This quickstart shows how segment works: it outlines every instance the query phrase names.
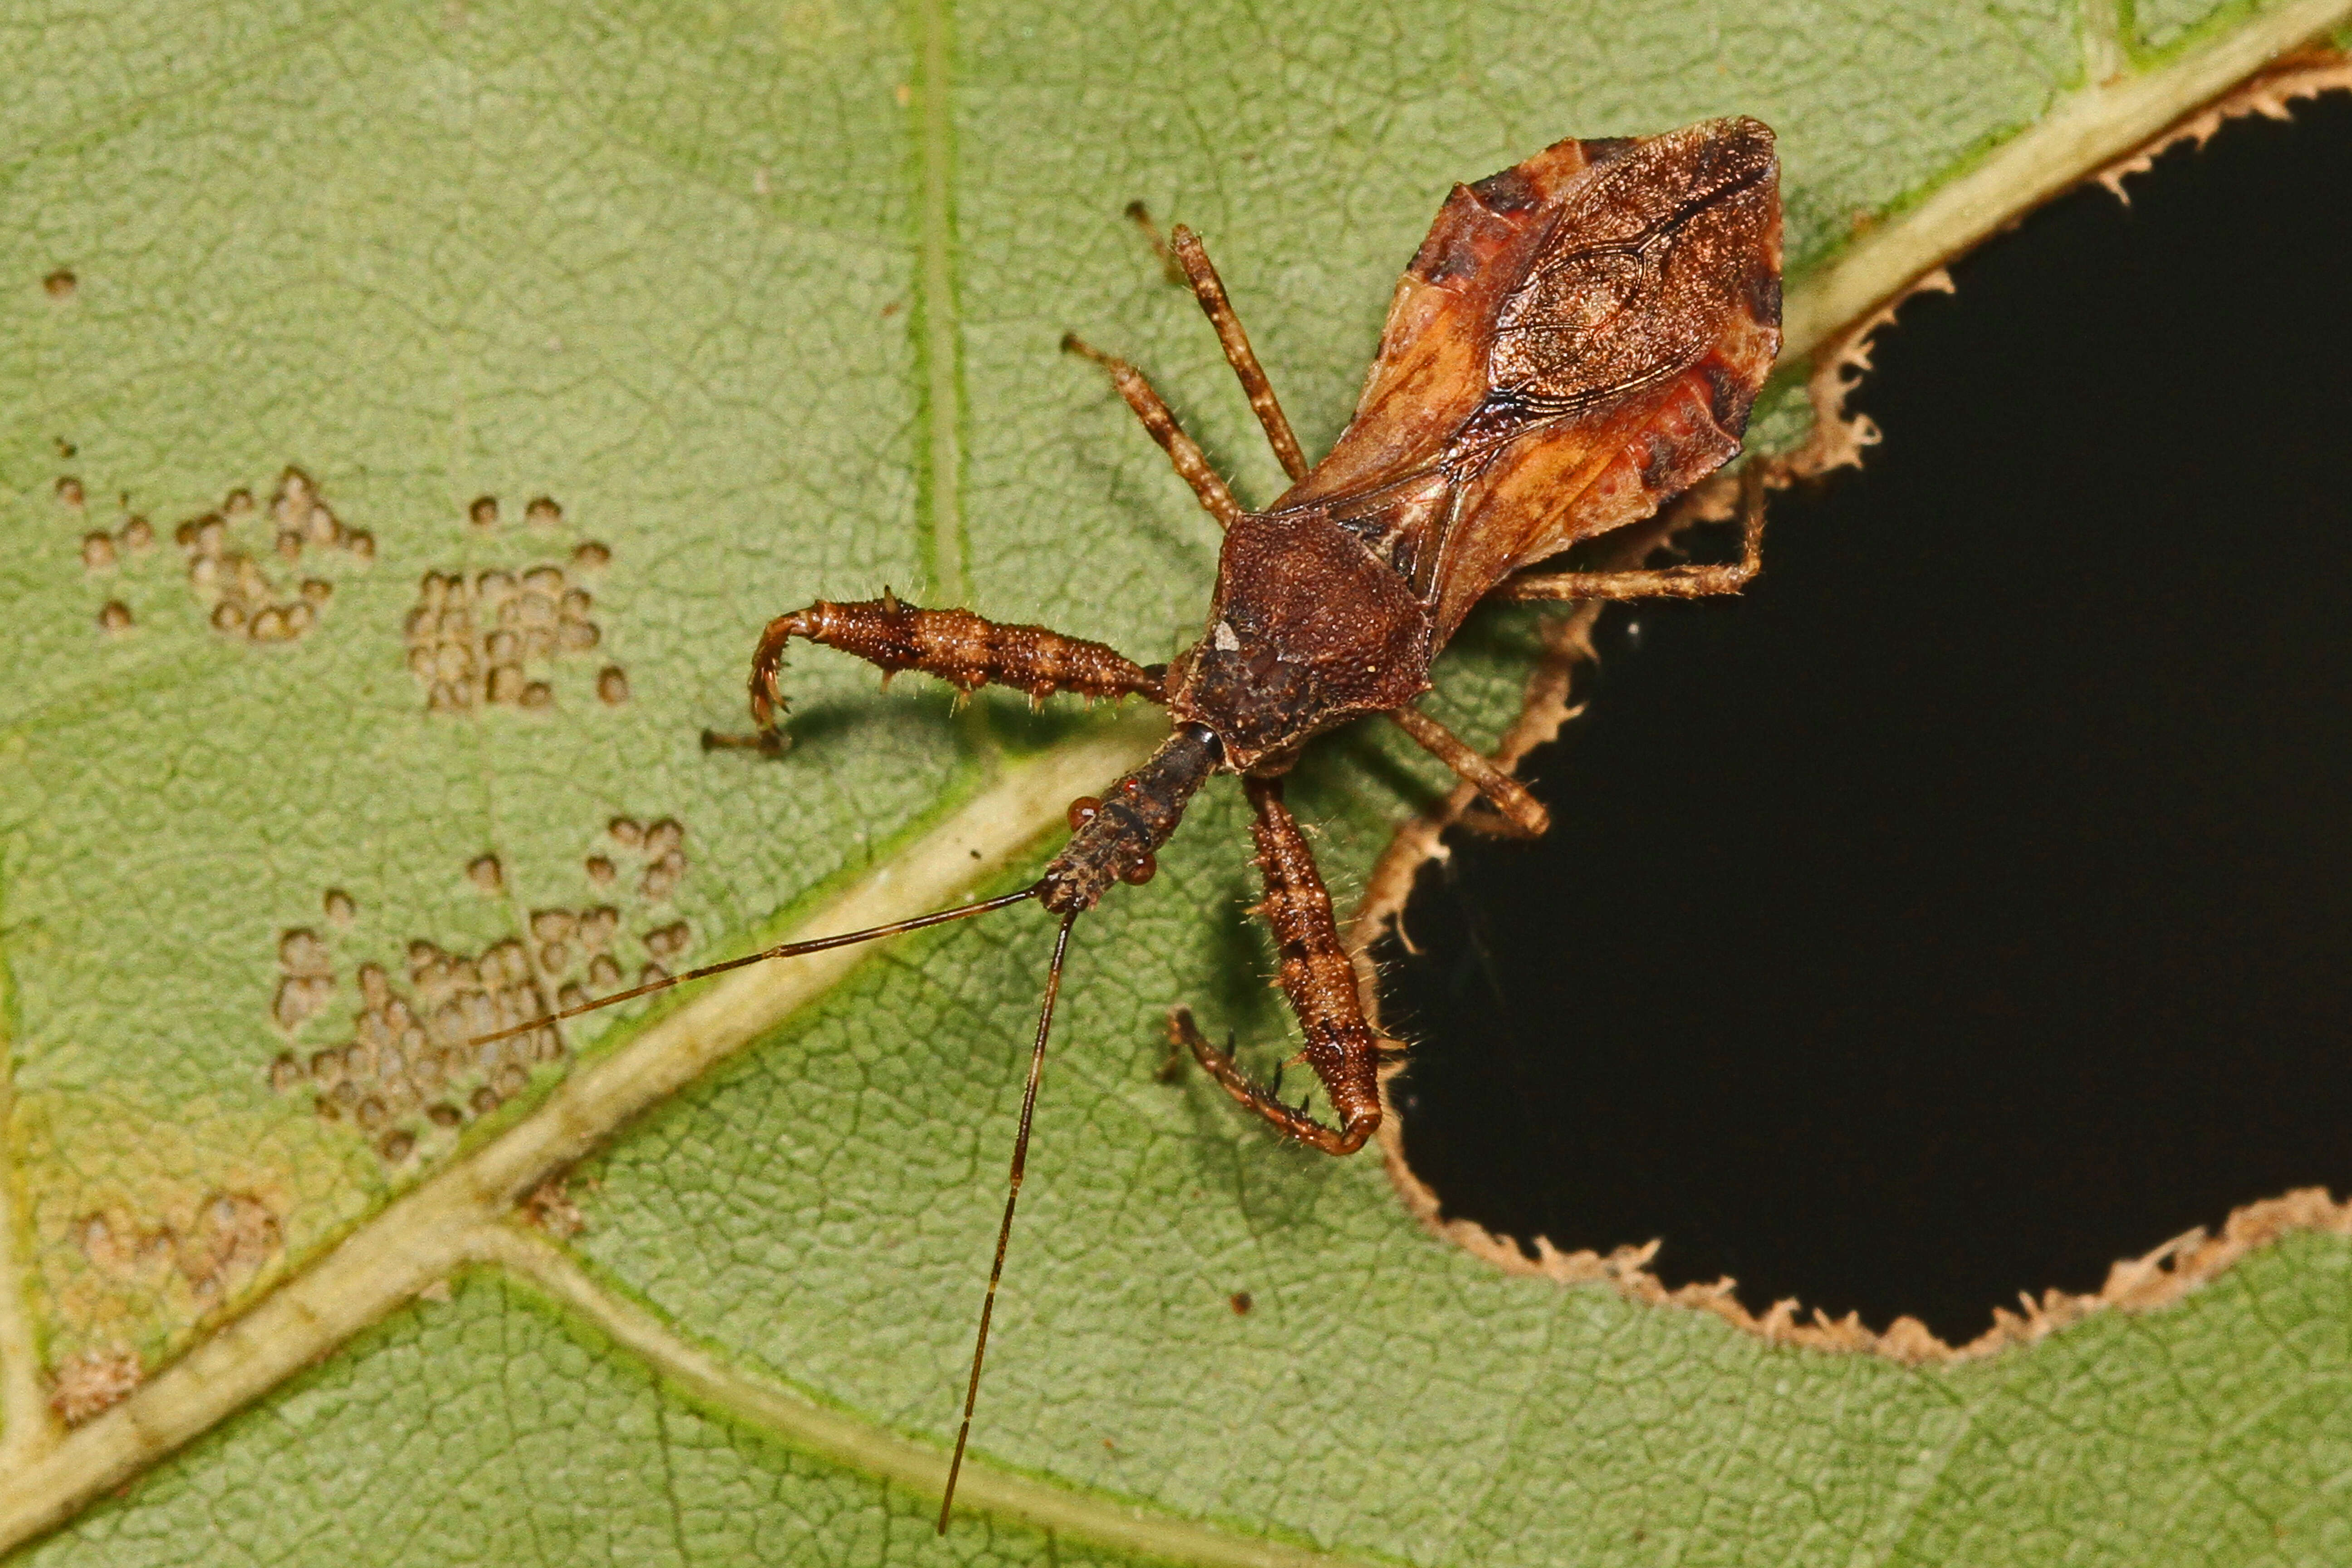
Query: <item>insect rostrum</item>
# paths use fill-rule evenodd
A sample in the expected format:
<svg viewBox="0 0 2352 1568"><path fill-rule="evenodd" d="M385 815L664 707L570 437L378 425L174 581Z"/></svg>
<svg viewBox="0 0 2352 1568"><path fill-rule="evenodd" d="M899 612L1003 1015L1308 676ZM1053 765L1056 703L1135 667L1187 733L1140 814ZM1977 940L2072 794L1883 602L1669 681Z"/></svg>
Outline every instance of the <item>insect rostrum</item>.
<svg viewBox="0 0 2352 1568"><path fill-rule="evenodd" d="M1732 117L1636 140L1563 141L1503 173L1454 190L1398 285L1356 414L1328 455L1309 469L1199 239L1179 227L1171 246L1293 486L1264 512L1243 510L1138 370L1071 337L1065 346L1098 363L1226 534L1202 637L1165 666L1143 667L1105 646L1045 629L880 599L811 605L775 618L758 644L750 681L753 734L707 742L778 752L782 655L795 637L843 650L887 670L922 670L967 691L992 683L1029 693L1147 698L1169 710L1170 739L1102 797L1072 804L1069 839L1032 888L958 910L734 961L843 944L1034 900L1062 918L1024 1091L1010 1185L940 1525L953 1495L1024 1163L1040 1069L1071 925L1119 882L1145 882L1193 795L1216 773L1240 774L1255 813L1253 836L1285 991L1338 1125L1328 1125L1253 1082L1177 1008L1170 1032L1234 1100L1288 1136L1337 1155L1357 1151L1380 1124L1379 1046L1309 845L1283 802L1283 778L1313 738L1350 720L1384 714L1482 792L1508 832L1541 833L1545 812L1517 783L1411 704L1430 689L1431 662L1481 600L1626 598L1737 592L1759 569L1760 488L1749 483L1742 561L1730 565L1600 573L1531 570L1580 542L1643 519L1730 459L1779 347L1780 222L1773 133L1757 121Z"/></svg>

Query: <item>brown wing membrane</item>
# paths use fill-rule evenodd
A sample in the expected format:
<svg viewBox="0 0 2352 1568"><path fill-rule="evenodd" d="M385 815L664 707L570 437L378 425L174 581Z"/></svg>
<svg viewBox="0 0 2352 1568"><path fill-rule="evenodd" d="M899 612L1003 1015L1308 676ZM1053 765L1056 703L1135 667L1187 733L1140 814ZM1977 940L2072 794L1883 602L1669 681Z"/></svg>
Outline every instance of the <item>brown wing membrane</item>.
<svg viewBox="0 0 2352 1568"><path fill-rule="evenodd" d="M1512 169L1454 192L1399 286L1357 416L1330 454L1276 509L1320 509L1406 575L1431 608L1436 646L1501 577L1581 540L1638 520L1736 454L1749 406L1779 349L1780 222L1772 132L1755 120L1727 118L1634 141L1563 142Z"/></svg>
<svg viewBox="0 0 2352 1568"><path fill-rule="evenodd" d="M1459 432L1442 465L1458 478L1442 541L1423 542L1416 581L1431 604L1440 642L1502 577L1580 541L1642 519L1738 454L1749 407L1779 350L1780 219L1771 132L1753 120L1706 122L1647 140L1594 175L1562 216L1527 278L1498 310L1489 395Z"/></svg>
<svg viewBox="0 0 2352 1568"><path fill-rule="evenodd" d="M1621 154L1631 142L1567 140L1487 180L1454 187L1394 292L1379 349L1351 421L1332 450L1272 509L1276 510L1371 489L1433 462L1486 395L1497 312L1526 275L1566 205L1593 170Z"/></svg>
<svg viewBox="0 0 2352 1568"><path fill-rule="evenodd" d="M1776 164L1770 132L1750 120L1692 126L1644 141L1587 180L1526 277L1498 310L1489 372L1494 391L1554 407L1584 405L1618 396L1698 362L1742 310L1779 324Z"/></svg>

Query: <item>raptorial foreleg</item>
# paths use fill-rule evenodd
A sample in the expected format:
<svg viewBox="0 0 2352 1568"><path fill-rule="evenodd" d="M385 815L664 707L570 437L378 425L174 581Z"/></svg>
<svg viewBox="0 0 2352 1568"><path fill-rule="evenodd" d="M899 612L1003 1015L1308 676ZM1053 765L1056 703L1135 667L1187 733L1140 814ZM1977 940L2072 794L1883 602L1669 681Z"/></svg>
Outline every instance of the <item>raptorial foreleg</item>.
<svg viewBox="0 0 2352 1568"><path fill-rule="evenodd" d="M776 721L784 705L778 680L785 647L796 637L849 653L892 673L909 669L936 676L966 693L992 683L1024 690L1034 700L1060 692L1110 698L1138 696L1163 701L1164 668L1140 666L1106 646L1034 626L999 624L962 609L929 610L906 605L887 591L879 600L845 603L819 602L777 617L766 628L755 652L749 683L750 709L756 731L749 737L705 733L705 744L775 751L782 744Z"/></svg>
<svg viewBox="0 0 2352 1568"><path fill-rule="evenodd" d="M1171 1040L1186 1047L1234 1100L1293 1138L1336 1155L1353 1152L1377 1130L1381 1115L1378 1086L1379 1038L1364 1016L1352 961L1340 939L1329 898L1303 834L1283 803L1281 783L1275 779L1249 778L1245 785L1256 814L1252 831L1267 895L1258 909L1276 936L1279 957L1278 981L1301 1025L1306 1042L1299 1056L1319 1079L1339 1126L1332 1129L1249 1080L1228 1050L1220 1051L1201 1034L1188 1008L1171 1011Z"/></svg>

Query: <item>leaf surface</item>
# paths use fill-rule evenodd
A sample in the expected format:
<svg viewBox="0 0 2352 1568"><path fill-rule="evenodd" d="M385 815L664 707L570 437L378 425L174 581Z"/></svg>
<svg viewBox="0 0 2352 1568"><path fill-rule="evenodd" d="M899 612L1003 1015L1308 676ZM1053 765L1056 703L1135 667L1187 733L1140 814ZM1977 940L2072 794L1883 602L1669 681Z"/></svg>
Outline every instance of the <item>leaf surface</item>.
<svg viewBox="0 0 2352 1568"><path fill-rule="evenodd" d="M1280 483L1191 300L1167 285L1125 204L1203 232L1310 450L1344 423L1394 279L1445 192L1557 140L1752 112L1782 136L1794 337L1807 353L1959 247L2346 13L2305 5L2052 8L1387 5L1317 31L1242 5L133 7L12 9L0 366L26 394L0 416L1 584L17 657L0 726L0 949L7 972L13 1247L0 1316L6 1540L67 1521L39 1555L180 1561L227 1539L256 1559L1076 1558L1091 1550L1187 1560L1980 1562L2321 1559L2342 1552L2348 1319L2341 1239L2297 1236L2159 1315L2104 1314L2026 1351L1933 1370L1768 1344L1712 1317L1498 1272L1417 1227L1375 1165L1279 1148L1206 1085L1157 1079L1171 1002L1280 1055L1237 798L1213 791L1146 887L1081 923L976 1435L975 1514L933 1548L923 1488L954 1416L1045 944L1034 910L579 1027L545 1058L459 1060L353 1019L394 994L428 1036L453 963L520 963L541 989L726 955L808 921L896 912L1032 873L1064 801L1150 743L1146 724L971 705L814 653L792 663L799 744L779 763L702 751L700 730L739 724L745 656L767 616L814 597L898 590L1165 657L1196 635L1217 538L1099 377L1055 350L1070 329L1143 364L1246 500ZM1399 821L1441 784L1382 731L1328 743L1297 792L1343 906ZM1445 663L1438 711L1486 737L1517 711L1542 623L1528 615L1481 620ZM509 1202L585 1153L567 1189L584 1226L562 1249L505 1228ZM498 630L555 639L516 661L520 701L481 700ZM94 1411L134 1370L153 1381L61 1441L48 1401ZM463 712L432 707L469 658L478 697ZM1759 439L1787 446L1805 416L1784 396ZM129 1496L77 1510L192 1437ZM446 1304L400 1303L474 1263Z"/></svg>

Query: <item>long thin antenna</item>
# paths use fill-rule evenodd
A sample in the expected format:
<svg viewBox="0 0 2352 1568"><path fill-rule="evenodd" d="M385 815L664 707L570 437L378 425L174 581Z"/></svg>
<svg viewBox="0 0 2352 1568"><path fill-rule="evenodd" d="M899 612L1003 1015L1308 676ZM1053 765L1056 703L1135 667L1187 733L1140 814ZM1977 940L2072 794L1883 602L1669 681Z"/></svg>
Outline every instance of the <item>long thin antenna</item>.
<svg viewBox="0 0 2352 1568"><path fill-rule="evenodd" d="M891 936L987 913L1039 896L1042 884L995 898L846 933L785 943L654 981L562 1009L501 1030L475 1037L466 1042L468 1047L489 1043L536 1031L553 1024L683 984L773 959L798 956Z"/></svg>
<svg viewBox="0 0 2352 1568"><path fill-rule="evenodd" d="M1077 911L1074 910L1065 915L1056 936L1022 1102L1009 1173L1008 1192L975 1341L966 1400L938 1521L938 1533L945 1535L974 1410L989 1330L1024 1169L1033 1118L1065 957Z"/></svg>

